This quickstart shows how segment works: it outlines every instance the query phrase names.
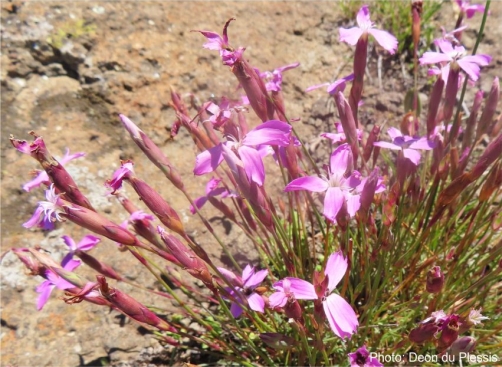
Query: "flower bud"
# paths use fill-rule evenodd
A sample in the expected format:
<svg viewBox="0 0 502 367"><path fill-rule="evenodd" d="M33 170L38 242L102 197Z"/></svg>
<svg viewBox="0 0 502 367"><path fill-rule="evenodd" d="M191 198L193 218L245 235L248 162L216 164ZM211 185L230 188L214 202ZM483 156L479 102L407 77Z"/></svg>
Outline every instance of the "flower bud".
<svg viewBox="0 0 502 367"><path fill-rule="evenodd" d="M412 330L409 335L409 339L414 343L421 344L427 341L432 339L439 329L435 322L432 321L425 324L422 324L418 327Z"/></svg>
<svg viewBox="0 0 502 367"><path fill-rule="evenodd" d="M498 102L500 98L500 89L499 80L497 76L492 83L492 87L486 99L485 107L479 120L477 129L476 134L476 140L480 138L483 133L489 133L493 118L495 114Z"/></svg>
<svg viewBox="0 0 502 367"><path fill-rule="evenodd" d="M476 346L476 340L472 337L468 336L464 336L454 341L447 351L448 354L457 357L462 353L471 353L474 349Z"/></svg>
<svg viewBox="0 0 502 367"><path fill-rule="evenodd" d="M107 283L105 277L98 275L97 278L100 291L103 297L113 305L113 306L126 315L135 320L155 327L161 330L177 333L176 329L166 321L160 318L145 306L126 294L115 288L110 288Z"/></svg>
<svg viewBox="0 0 502 367"><path fill-rule="evenodd" d="M444 275L439 266L434 266L433 268L428 271L426 281L426 288L427 292L435 294L435 293L439 293L442 289L444 285Z"/></svg>

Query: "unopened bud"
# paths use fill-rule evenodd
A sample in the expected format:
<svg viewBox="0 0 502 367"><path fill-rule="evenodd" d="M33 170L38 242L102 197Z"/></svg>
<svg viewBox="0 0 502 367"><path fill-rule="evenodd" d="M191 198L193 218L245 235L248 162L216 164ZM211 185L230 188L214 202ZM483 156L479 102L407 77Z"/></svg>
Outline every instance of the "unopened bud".
<svg viewBox="0 0 502 367"><path fill-rule="evenodd" d="M439 293L442 289L444 285L444 274L439 266L434 266L433 268L428 271L426 281L426 288L427 292L435 294L435 293Z"/></svg>
<svg viewBox="0 0 502 367"><path fill-rule="evenodd" d="M435 322L428 322L430 323L423 324L416 328L412 330L409 335L409 339L414 343L421 344L433 338L435 333L438 331L438 327Z"/></svg>
<svg viewBox="0 0 502 367"><path fill-rule="evenodd" d="M451 355L458 357L461 353L470 353L475 349L476 345L476 340L472 337L468 336L464 336L455 340L447 351L448 354Z"/></svg>

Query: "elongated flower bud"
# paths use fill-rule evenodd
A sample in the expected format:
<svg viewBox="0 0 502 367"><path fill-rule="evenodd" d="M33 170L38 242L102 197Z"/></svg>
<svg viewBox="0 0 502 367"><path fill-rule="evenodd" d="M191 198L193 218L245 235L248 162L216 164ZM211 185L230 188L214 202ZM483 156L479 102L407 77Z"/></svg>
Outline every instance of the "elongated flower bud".
<svg viewBox="0 0 502 367"><path fill-rule="evenodd" d="M475 95L472 108L471 108L469 117L467 121L466 127L463 133L462 144L463 150L471 146L472 142L474 138L474 132L476 127L476 123L479 109L483 100L483 91L479 90Z"/></svg>
<svg viewBox="0 0 502 367"><path fill-rule="evenodd" d="M364 81L364 77L366 66L367 55L368 37L368 33L364 32L359 38L358 43L357 41L354 57L354 77L352 85L350 92L349 101L350 109L352 112L353 119L356 127L359 126L358 119L358 105L361 98L363 89Z"/></svg>
<svg viewBox="0 0 502 367"><path fill-rule="evenodd" d="M435 333L438 331L438 326L433 322L428 322L430 323L423 324L416 328L412 330L409 335L409 339L414 343L421 344L433 338Z"/></svg>
<svg viewBox="0 0 502 367"><path fill-rule="evenodd" d="M443 108L443 119L445 123L449 122L453 115L453 111L456 103L456 98L458 90L458 84L460 72L460 68L452 63L448 76L447 85L445 91L445 96Z"/></svg>
<svg viewBox="0 0 502 367"><path fill-rule="evenodd" d="M274 111L274 105L267 93L265 85L263 81L257 73L255 69L249 65L247 61L241 57L231 68L232 71L245 91L251 106L260 119L264 122L273 119Z"/></svg>
<svg viewBox="0 0 502 367"><path fill-rule="evenodd" d="M483 133L489 133L496 110L498 102L500 98L500 89L499 80L497 76L493 81L491 89L486 100L485 107L481 116L479 120L476 135L476 140L480 138Z"/></svg>
<svg viewBox="0 0 502 367"><path fill-rule="evenodd" d="M100 261L91 255L85 252L80 250L76 250L74 255L79 258L86 264L90 267L106 277L111 278L117 280L122 280L123 278L110 266Z"/></svg>
<svg viewBox="0 0 502 367"><path fill-rule="evenodd" d="M132 201L121 195L116 192L116 195L119 201L127 211L127 212L131 214L129 221L132 225L137 234L147 240L147 241L160 248L163 249L164 247L157 235L155 227L151 224L151 220L154 220L153 216L148 217L148 216L137 208Z"/></svg>
<svg viewBox="0 0 502 367"><path fill-rule="evenodd" d="M162 196L145 182L135 177L130 177L128 181L147 206L155 215L160 221L170 229L181 235L185 235L184 227L177 213L162 197Z"/></svg>
<svg viewBox="0 0 502 367"><path fill-rule="evenodd" d="M168 233L160 227L158 227L158 231L168 250L187 271L196 278L201 280L206 285L212 288L213 284L212 277L205 262L197 256L195 252L181 243L176 237Z"/></svg>
<svg viewBox="0 0 502 367"><path fill-rule="evenodd" d="M128 295L115 288L110 288L107 283L105 277L98 275L97 278L100 292L113 306L126 315L135 320L155 327L160 330L173 332L176 333L177 329L175 328L166 321L160 318L146 307Z"/></svg>
<svg viewBox="0 0 502 367"><path fill-rule="evenodd" d="M341 123L347 140L347 142L350 146L354 157L354 161L357 161L357 157L359 156L357 135L356 122L353 112L352 108L341 92L338 92L335 96L335 102L337 106Z"/></svg>
<svg viewBox="0 0 502 367"><path fill-rule="evenodd" d="M441 100L442 93L444 88L444 80L439 76L435 83L430 96L427 115L427 134L429 138L434 132L436 126L437 116L438 111Z"/></svg>
<svg viewBox="0 0 502 367"><path fill-rule="evenodd" d="M12 248L11 251L19 258L30 272L30 275L39 276L44 276L47 270L47 266L43 265L39 260L30 256L25 256L25 254L30 253L30 250L26 248Z"/></svg>
<svg viewBox="0 0 502 367"><path fill-rule="evenodd" d="M88 199L81 193L77 185L66 170L50 153L46 147L42 137L37 136L34 132L30 132L36 139L30 144L23 140L18 140L11 136L10 140L13 146L21 152L29 154L39 162L59 192L69 201L86 208L95 211Z"/></svg>
<svg viewBox="0 0 502 367"><path fill-rule="evenodd" d="M496 139L491 142L483 153L478 161L472 170L469 174L469 178L473 181L477 180L486 169L496 160L502 157L502 133Z"/></svg>
<svg viewBox="0 0 502 367"><path fill-rule="evenodd" d="M377 142L379 139L380 130L380 126L378 125L374 125L369 135L363 150L363 158L366 163L370 158L373 151L373 150L378 147L374 147L373 143Z"/></svg>
<svg viewBox="0 0 502 367"><path fill-rule="evenodd" d="M121 114L119 116L124 126L131 136L133 140L153 164L154 163L164 174L178 189L183 190L184 186L181 177L175 168L168 159L154 142L128 118Z"/></svg>
<svg viewBox="0 0 502 367"><path fill-rule="evenodd" d="M497 163L490 172L484 184L481 189L479 196L479 201L483 202L488 200L495 191L501 187L502 183L502 163Z"/></svg>

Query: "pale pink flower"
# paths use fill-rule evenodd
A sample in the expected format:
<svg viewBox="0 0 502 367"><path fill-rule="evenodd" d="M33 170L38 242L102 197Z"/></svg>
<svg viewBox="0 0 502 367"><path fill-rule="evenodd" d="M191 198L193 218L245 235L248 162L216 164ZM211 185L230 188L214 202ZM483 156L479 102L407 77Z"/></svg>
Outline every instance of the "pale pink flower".
<svg viewBox="0 0 502 367"><path fill-rule="evenodd" d="M340 41L345 42L353 46L356 45L360 37L366 34L371 34L381 46L392 54L394 54L397 49L398 43L397 39L391 34L385 31L376 29L374 27L374 23L370 19L370 14L368 5L363 5L359 11L356 18L358 27L353 27L349 29L339 28L340 36Z"/></svg>
<svg viewBox="0 0 502 367"><path fill-rule="evenodd" d="M355 313L350 304L337 294L332 293L345 274L348 267L347 260L340 251L331 255L328 259L324 273L328 280L326 294L319 296L316 292L314 285L304 280L291 277L287 277L273 284L276 293L272 294L269 298L270 308L284 307L289 299L304 300L321 300L325 315L333 332L341 338L350 337L356 330L358 326L358 321Z"/></svg>

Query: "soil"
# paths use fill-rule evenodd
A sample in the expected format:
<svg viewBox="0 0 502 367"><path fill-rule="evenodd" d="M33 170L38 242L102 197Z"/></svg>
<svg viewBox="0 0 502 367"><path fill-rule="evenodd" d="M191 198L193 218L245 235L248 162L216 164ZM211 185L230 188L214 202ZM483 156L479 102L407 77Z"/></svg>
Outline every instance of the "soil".
<svg viewBox="0 0 502 367"><path fill-rule="evenodd" d="M11 248L41 246L59 260L67 249L60 237L69 233L77 242L87 233L67 223L50 232L28 231L22 227L43 195L41 189L26 193L20 186L30 178L30 171L39 168L33 159L18 152L9 145L8 136L29 140L28 131L33 130L43 136L52 154L60 158L67 147L73 152L86 152L87 156L66 167L97 210L120 223L128 217L117 203L107 196L103 183L119 165L121 159L134 159L137 176L156 179L148 180L180 214L191 236L195 236L219 265L227 262L218 245L206 235L200 222L190 214L188 202L162 179L156 168L144 157L121 126L117 114L122 112L137 123L163 150L183 175L184 182L195 198L203 193L207 177L194 177L192 173L196 152L189 136L183 129L173 141L167 138L175 116L168 104L171 87L184 95L195 94L200 101L235 93L236 81L215 52L203 49L204 38L193 30L211 30L220 33L226 19L236 18L229 28L230 43L235 46L246 46L246 56L254 66L263 71L300 61L301 67L285 72L283 88L288 116L299 119L295 127L319 160L324 162L330 148L319 139L319 132L332 130L335 114L324 89L305 94L306 87L347 75L351 68L352 48L338 42L337 27L350 25L334 2L59 2L2 1L1 17L2 29L1 80L2 254ZM144 329L105 308L87 304L68 306L55 293L41 312L36 311L36 287L41 281L30 276L14 255L8 251L2 259L1 278L1 364L13 366L90 366L108 364L119 366L172 365L176 363L203 361L197 351L167 353ZM397 124L403 113L403 96L412 84L408 61L395 57L386 59L381 89L377 78L375 57L370 63L361 116L368 129L375 123ZM502 63L502 2L493 2L485 39L478 52L495 57L478 86L489 91L493 77L500 74ZM130 256L116 251L116 245L105 239L91 254L106 261L129 279L150 289L158 289L159 285ZM256 260L256 254L239 231L207 209L207 214L227 242L230 249L243 264ZM149 294L122 283L119 287L145 304L153 302ZM453 28L452 5L444 4L440 17L448 30ZM155 300L155 305L175 313L175 307L167 300ZM477 33L473 30L465 31L464 41L472 47ZM479 14L470 22L475 30L481 19ZM82 275L92 279L93 273L82 268ZM125 190L129 197L135 198L131 189ZM259 122L250 115L251 125Z"/></svg>

